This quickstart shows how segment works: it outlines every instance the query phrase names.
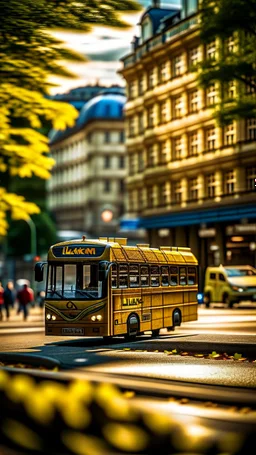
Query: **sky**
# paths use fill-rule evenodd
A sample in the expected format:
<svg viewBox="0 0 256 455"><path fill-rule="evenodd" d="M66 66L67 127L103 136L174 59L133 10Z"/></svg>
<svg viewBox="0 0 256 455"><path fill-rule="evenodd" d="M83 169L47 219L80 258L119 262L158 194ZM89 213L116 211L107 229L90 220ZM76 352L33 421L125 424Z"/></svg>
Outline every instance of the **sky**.
<svg viewBox="0 0 256 455"><path fill-rule="evenodd" d="M128 29L124 30L116 29L109 27L94 27L90 33L55 32L54 35L64 42L65 46L81 53L87 57L88 62L84 63L67 63L68 68L78 77L76 79L52 78L51 82L58 85L51 90L51 94L63 93L73 88L89 84L93 85L98 82L99 84L107 86L114 84L124 85L124 81L121 75L117 73L122 67L122 62L120 62L120 58L130 53L131 49L131 43L134 36L139 34L138 23L144 10L131 14L122 14L122 18L132 26ZM180 0L161 0L161 7L169 7L180 4ZM152 4L151 0L138 0L144 8Z"/></svg>

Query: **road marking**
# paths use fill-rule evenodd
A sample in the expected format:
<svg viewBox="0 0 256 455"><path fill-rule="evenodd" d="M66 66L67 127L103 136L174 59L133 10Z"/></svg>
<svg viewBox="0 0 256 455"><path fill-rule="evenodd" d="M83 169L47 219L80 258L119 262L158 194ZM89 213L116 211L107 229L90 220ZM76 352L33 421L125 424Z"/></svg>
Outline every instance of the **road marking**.
<svg viewBox="0 0 256 455"><path fill-rule="evenodd" d="M23 328L19 328L5 329L1 329L0 332L0 336L3 335L10 334L14 334L31 333L40 332L44 332L44 327L33 328L25 327Z"/></svg>
<svg viewBox="0 0 256 455"><path fill-rule="evenodd" d="M80 363L84 363L88 361L88 359L86 358L76 358L78 359L74 359L74 362Z"/></svg>

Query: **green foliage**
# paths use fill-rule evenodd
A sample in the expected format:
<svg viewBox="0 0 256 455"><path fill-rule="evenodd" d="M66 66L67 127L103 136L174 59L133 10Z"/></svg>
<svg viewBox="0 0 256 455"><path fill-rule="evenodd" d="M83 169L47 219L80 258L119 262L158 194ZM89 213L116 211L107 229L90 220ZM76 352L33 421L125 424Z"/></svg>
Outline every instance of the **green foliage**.
<svg viewBox="0 0 256 455"><path fill-rule="evenodd" d="M217 105L215 114L219 124L226 124L235 119L255 117L256 113L256 0L202 0L201 5L201 39L203 43L208 44L216 39L217 49L217 55L216 59L205 59L199 67L199 81L201 86L205 88L214 83L217 83L219 90L219 100ZM234 98L228 98L228 84L235 80L236 94ZM230 39L234 41L230 48Z"/></svg>
<svg viewBox="0 0 256 455"><path fill-rule="evenodd" d="M141 8L134 0L106 0L102 2L95 0L82 0L78 2L71 0L9 0L0 2L1 27L0 32L0 236L6 236L8 227L7 218L9 213L13 219L26 219L30 216L39 212L39 208L36 204L27 201L21 194L17 194L10 191L11 180L17 176L21 178L30 178L34 176L41 179L49 179L54 162L48 155L49 151L48 140L43 133L47 128L64 129L73 125L78 114L75 108L68 104L47 99L50 86L49 78L51 75L69 77L73 76L63 65L63 61L86 61L84 57L71 50L64 48L63 43L52 35L51 30L56 29L70 29L80 31L89 31L91 26L95 24L116 27L128 27L120 17L119 11L135 11Z"/></svg>

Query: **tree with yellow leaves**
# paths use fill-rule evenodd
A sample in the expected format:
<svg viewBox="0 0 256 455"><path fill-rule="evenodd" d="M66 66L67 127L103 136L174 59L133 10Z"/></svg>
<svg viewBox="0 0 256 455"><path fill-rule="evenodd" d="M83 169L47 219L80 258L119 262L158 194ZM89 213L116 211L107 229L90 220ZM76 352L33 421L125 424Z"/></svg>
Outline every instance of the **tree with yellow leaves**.
<svg viewBox="0 0 256 455"><path fill-rule="evenodd" d="M89 31L91 25L105 25L119 27L128 26L119 17L119 11L139 10L141 8L134 0L106 0L102 2L95 0L63 0L59 2L55 0L10 0L0 2L1 29L0 34L0 236L6 235L8 226L7 219L7 213L14 219L27 219L30 215L38 213L40 209L37 205L26 200L20 195L10 192L10 180L16 176L30 178L34 176L43 179L48 179L54 162L49 156L48 138L42 132L45 125L59 130L64 129L73 125L78 114L75 108L68 104L51 100L46 97L50 89L49 76L54 75L71 77L70 72L60 63L64 60L83 61L84 57L63 47L62 42L53 37L49 30L58 28L82 31Z"/></svg>

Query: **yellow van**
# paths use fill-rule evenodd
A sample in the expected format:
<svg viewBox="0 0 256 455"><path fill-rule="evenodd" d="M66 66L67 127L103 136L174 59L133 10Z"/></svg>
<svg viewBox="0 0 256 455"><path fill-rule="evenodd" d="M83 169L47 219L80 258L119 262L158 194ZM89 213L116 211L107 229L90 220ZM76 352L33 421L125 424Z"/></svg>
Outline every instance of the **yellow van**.
<svg viewBox="0 0 256 455"><path fill-rule="evenodd" d="M225 304L230 308L232 308L233 304L248 300L252 301L256 301L256 269L248 265L226 266L221 265L217 267L208 267L205 274L204 295L204 300L205 306L209 308L211 302L221 302Z"/></svg>

